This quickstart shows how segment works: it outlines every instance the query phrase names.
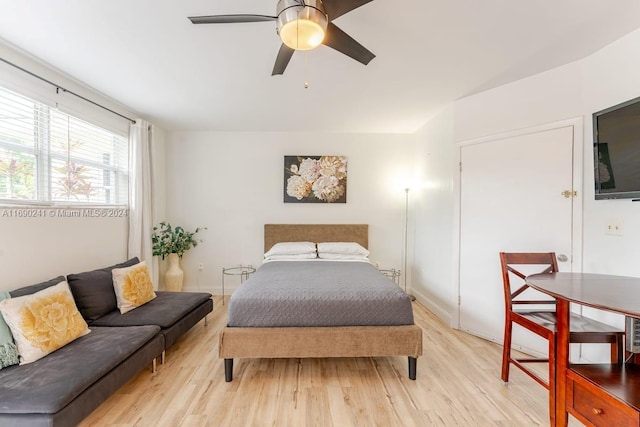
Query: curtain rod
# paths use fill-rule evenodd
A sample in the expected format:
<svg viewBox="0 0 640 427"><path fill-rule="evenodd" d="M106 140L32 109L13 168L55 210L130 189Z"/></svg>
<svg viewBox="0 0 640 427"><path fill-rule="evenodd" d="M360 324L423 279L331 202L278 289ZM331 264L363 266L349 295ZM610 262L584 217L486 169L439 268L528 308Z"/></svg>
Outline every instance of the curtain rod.
<svg viewBox="0 0 640 427"><path fill-rule="evenodd" d="M137 120L132 119L117 112L95 102L85 97L63 87L26 69L2 58L0 58L0 62L1 61L32 76L53 86L56 88L56 94L61 90L66 93L68 93L77 97L96 106L123 118L129 121L133 124L135 124Z"/></svg>

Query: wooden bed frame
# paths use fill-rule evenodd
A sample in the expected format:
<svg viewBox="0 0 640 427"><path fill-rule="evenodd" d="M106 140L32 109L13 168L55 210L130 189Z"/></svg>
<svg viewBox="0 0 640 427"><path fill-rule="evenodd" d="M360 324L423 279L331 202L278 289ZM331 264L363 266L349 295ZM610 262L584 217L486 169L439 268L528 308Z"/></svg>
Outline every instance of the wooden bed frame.
<svg viewBox="0 0 640 427"><path fill-rule="evenodd" d="M221 331L219 339L219 357L225 359L225 382L231 382L233 377L233 358L309 358L408 356L408 377L415 381L417 360L422 353L422 329L415 324L399 326L374 326L257 328L251 327L226 327ZM368 224L265 224L264 235L265 252L278 242L295 241L329 242L338 241L349 242L354 241L360 243L363 247L368 248Z"/></svg>

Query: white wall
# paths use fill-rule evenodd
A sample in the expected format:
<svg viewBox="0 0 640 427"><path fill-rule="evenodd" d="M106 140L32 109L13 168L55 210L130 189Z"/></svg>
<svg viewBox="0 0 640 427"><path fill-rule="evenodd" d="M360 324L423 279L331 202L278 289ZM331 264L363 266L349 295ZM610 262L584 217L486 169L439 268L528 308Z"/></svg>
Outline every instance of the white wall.
<svg viewBox="0 0 640 427"><path fill-rule="evenodd" d="M412 291L416 298L447 323L451 321L450 317L454 310L453 304L456 293L452 286L456 255L453 241L454 213L455 201L453 191L454 176L456 172L455 155L453 148L453 103L442 111L417 133L416 167L416 190L411 192L415 199L414 210L415 233L414 238L414 261Z"/></svg>
<svg viewBox="0 0 640 427"><path fill-rule="evenodd" d="M576 117L582 115L582 99L581 68L580 63L572 63L537 75L456 101L454 105L454 141L460 142L557 121Z"/></svg>
<svg viewBox="0 0 640 427"><path fill-rule="evenodd" d="M579 189L583 196L583 264L575 267L585 272L640 276L640 247L637 243L640 239L640 203L627 200L594 201L593 178L592 113L640 95L640 57L636 54L640 49L640 29L584 59L526 79L456 101L453 107L453 118L441 115L431 120L419 134L419 145L423 151L419 156L424 165L450 164L458 142L556 121L583 116L584 123L583 189ZM456 293L457 285L449 274L450 266L433 262L416 262L420 283L415 284L426 296L446 295L447 288ZM425 239L415 247L418 254L425 254L429 238L440 239L455 230L435 230L431 223L440 213L430 213L423 209L416 216L416 239ZM623 236L605 236L605 225L612 220L623 225ZM438 136L450 146L429 152L430 141ZM451 171L437 169L435 178L446 182L451 179ZM450 195L442 194L441 199L450 204L445 209L455 206L455 196L452 189ZM440 310L435 313L446 312L448 308L446 298L441 302L435 301ZM444 130L439 135L437 129L446 129L452 121L453 138ZM618 325L621 318L598 314ZM497 300L495 310L502 310L502 302ZM431 230L428 237L419 235L423 230ZM429 154L425 157L424 146Z"/></svg>
<svg viewBox="0 0 640 427"><path fill-rule="evenodd" d="M109 265L124 260L126 255L127 218L15 218L2 215L12 207L0 207L0 270L3 278L0 284L0 290L9 290L47 280L60 275L66 275Z"/></svg>
<svg viewBox="0 0 640 427"><path fill-rule="evenodd" d="M411 174L414 149L414 136L408 135L333 134L307 133L252 133L176 132L167 134L166 171L167 201L166 220L192 230L202 225L209 229L198 235L205 241L183 257L182 263L185 274L185 288L191 290L201 289L221 294L221 267L240 264L260 265L263 255L263 224L268 223L365 223L370 225L370 258L385 267L401 268L404 212L404 184ZM343 155L348 157L348 187L346 204L283 204L284 155ZM227 294L238 284L231 278L225 284ZM203 272L197 271L200 263L204 265Z"/></svg>

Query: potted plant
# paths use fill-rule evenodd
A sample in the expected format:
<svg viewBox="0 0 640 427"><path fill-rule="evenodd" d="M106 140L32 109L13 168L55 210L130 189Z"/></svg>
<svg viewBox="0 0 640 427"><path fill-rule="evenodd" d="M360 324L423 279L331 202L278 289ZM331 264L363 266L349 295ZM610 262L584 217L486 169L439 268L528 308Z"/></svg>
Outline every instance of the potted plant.
<svg viewBox="0 0 640 427"><path fill-rule="evenodd" d="M207 228L196 228L194 232L186 231L181 225L173 228L170 223L162 221L158 226L153 226L152 244L153 256L162 256L162 259L168 258L169 266L165 273L165 284L168 291L181 291L184 274L180 266L180 260L185 252L198 245L198 243L203 241L198 239L195 236L199 231Z"/></svg>

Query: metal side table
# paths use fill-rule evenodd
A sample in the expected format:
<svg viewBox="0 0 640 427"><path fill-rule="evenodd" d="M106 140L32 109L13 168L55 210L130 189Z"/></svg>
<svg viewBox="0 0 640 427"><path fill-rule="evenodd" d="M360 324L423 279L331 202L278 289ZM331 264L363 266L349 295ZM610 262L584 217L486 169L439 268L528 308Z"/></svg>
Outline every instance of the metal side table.
<svg viewBox="0 0 640 427"><path fill-rule="evenodd" d="M225 304L224 297L225 299L225 276L240 276L240 282L241 284L251 276L256 270L253 266L249 265L236 265L238 266L223 267L222 272L222 304Z"/></svg>
<svg viewBox="0 0 640 427"><path fill-rule="evenodd" d="M385 269L379 268L379 271L385 276L391 279L395 284L399 286L400 282L401 270L395 268Z"/></svg>

